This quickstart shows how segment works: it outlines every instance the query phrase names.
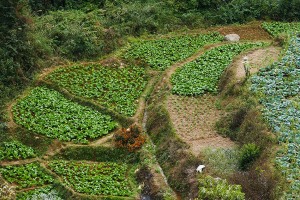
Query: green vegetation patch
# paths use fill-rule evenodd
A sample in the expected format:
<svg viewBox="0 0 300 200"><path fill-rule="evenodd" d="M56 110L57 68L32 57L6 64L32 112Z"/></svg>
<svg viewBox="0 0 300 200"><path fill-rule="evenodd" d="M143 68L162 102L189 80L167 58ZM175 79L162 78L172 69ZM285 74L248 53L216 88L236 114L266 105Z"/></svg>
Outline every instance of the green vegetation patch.
<svg viewBox="0 0 300 200"><path fill-rule="evenodd" d="M23 144L18 141L11 141L9 142L4 142L1 144L0 145L0 161L3 160L12 160L25 159L35 157L35 153L33 149L33 148L27 146Z"/></svg>
<svg viewBox="0 0 300 200"><path fill-rule="evenodd" d="M134 193L130 187L129 179L127 179L126 174L128 170L128 164L119 164L111 162L89 163L78 162L72 161L54 160L49 163L49 167L57 174L62 177L63 180L66 185L72 187L76 191L82 193L97 195L102 195L125 196L130 196Z"/></svg>
<svg viewBox="0 0 300 200"><path fill-rule="evenodd" d="M183 95L200 95L206 92L210 92L215 93L218 91L218 83L221 76L226 67L229 66L235 56L248 49L256 47L260 47L265 44L260 42L258 43L237 43L224 45L213 49L206 52L196 60L187 64L180 68L173 74L171 78L171 82L173 86L172 91L174 94Z"/></svg>
<svg viewBox="0 0 300 200"><path fill-rule="evenodd" d="M286 33L288 34L300 32L300 23L298 22L293 23L277 22L264 22L263 24L262 22L262 27L270 34L273 36L279 36L281 34Z"/></svg>
<svg viewBox="0 0 300 200"><path fill-rule="evenodd" d="M233 200L243 200L245 199L245 195L242 191L242 187L239 185L229 185L227 181L222 179L216 179L210 176L205 176L204 178L200 178L199 181L199 193L198 198L201 199L212 199Z"/></svg>
<svg viewBox="0 0 300 200"><path fill-rule="evenodd" d="M281 145L281 149L278 153L276 160L278 167L290 184L287 191L284 195L283 199L297 199L300 194L300 181L299 177L300 171L300 136L299 132L300 128L300 78L300 37L294 37L289 42L289 46L284 56L280 62L273 63L272 65L261 69L256 76L252 77L251 82L252 80L251 90L254 92L260 97L260 101L263 106L262 112L265 119L276 134L278 141Z"/></svg>
<svg viewBox="0 0 300 200"><path fill-rule="evenodd" d="M13 108L14 119L16 123L21 125L28 129L52 138L56 138L63 141L72 141L84 143L88 143L87 138L96 138L107 134L117 126L117 123L113 121L110 116L101 113L73 102L65 98L61 94L56 91L48 89L44 87L37 87L31 91L31 93L16 104Z"/></svg>
<svg viewBox="0 0 300 200"><path fill-rule="evenodd" d="M0 168L0 172L5 180L9 182L9 183L13 183L17 185L17 189L20 189L33 187L46 185L51 183L54 181L53 177L45 172L45 171L39 164L35 163L31 163L29 164L14 166L8 166Z"/></svg>
<svg viewBox="0 0 300 200"><path fill-rule="evenodd" d="M58 200L63 200L63 199L59 194L53 187L54 186L45 186L47 187L43 187L36 189L24 192L21 192L17 194L17 200L26 200L30 199L35 200L43 199Z"/></svg>
<svg viewBox="0 0 300 200"><path fill-rule="evenodd" d="M213 33L193 36L189 35L182 36L178 37L166 38L155 40L151 40L143 41L132 44L131 48L128 50L124 56L126 58L141 59L145 62L152 68L158 70L164 70L176 62L187 58L194 54L198 50L205 45L208 44L220 42L225 38L218 33L214 32Z"/></svg>
<svg viewBox="0 0 300 200"><path fill-rule="evenodd" d="M73 94L82 97L95 100L104 106L119 113L129 116L133 116L136 112L137 100L141 95L146 86L147 82L146 74L143 68L131 66L122 68L110 67L104 67L100 65L94 65L84 66L72 66L56 70L46 78L61 87L65 88Z"/></svg>

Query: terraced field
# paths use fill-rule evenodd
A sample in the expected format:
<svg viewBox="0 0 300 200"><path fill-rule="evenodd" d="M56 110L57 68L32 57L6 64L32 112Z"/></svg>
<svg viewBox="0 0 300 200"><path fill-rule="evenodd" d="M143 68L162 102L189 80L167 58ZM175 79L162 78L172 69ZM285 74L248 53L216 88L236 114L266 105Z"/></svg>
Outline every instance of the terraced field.
<svg viewBox="0 0 300 200"><path fill-rule="evenodd" d="M250 155L249 167L254 161L253 150L261 151L253 143L243 144L217 134L215 122L234 106L223 108L219 85L221 78L236 58L248 51L265 47L270 44L264 41L228 43L223 42L223 36L217 32L202 34L160 38L133 42L123 49L118 59L125 61L119 66L105 66L98 63L74 64L59 67L44 76L43 80L37 80L35 88L29 89L14 102L9 111L15 124L14 133L28 135L33 138L47 138L52 141L47 152L39 156L38 144L28 145L30 139L19 140L15 139L0 144L0 173L7 183L14 185L17 199L137 199L143 196L159 197L163 199L187 199L193 189L193 198L245 199L249 197L249 191L243 189L239 182L232 177L237 174L248 174L251 169L238 167L241 159ZM235 98L239 91L234 89L239 87L243 90L251 90L261 104L263 117L272 129L279 144L276 160L276 170L281 171L286 180L287 190L281 195L286 199L296 198L300 193L300 162L299 158L300 102L299 91L300 81L300 37L293 32L298 31L298 24L274 23L263 23L262 27L275 37L282 31L290 33L289 47L281 61L261 69L257 74L249 78L234 84L228 98ZM208 157L217 158L218 151L224 158L224 166L231 166L226 173L222 173L222 168L213 167L223 160L209 161ZM127 146L138 144L135 151L130 151L117 145L117 141L128 142ZM198 164L207 164L213 166L200 175L195 170ZM146 141L138 142L141 134ZM214 144L211 136L218 139ZM228 156L225 152L234 152ZM137 110L144 112L137 115ZM246 147L253 147L252 152ZM224 145L216 144L225 141Z"/></svg>

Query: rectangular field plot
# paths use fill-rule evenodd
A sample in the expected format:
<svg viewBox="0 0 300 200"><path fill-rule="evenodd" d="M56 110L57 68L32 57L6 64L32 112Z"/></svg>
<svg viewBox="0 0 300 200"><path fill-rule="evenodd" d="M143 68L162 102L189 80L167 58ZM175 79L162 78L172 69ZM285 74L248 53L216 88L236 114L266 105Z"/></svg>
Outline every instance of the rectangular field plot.
<svg viewBox="0 0 300 200"><path fill-rule="evenodd" d="M13 108L14 119L16 123L23 126L29 130L45 135L51 138L56 138L62 141L73 141L83 143L87 143L89 138L93 139L107 134L117 126L117 123L113 121L110 116L106 115L87 107L82 106L63 97L59 92L42 87L38 87L33 89L30 94L18 102Z"/></svg>
<svg viewBox="0 0 300 200"><path fill-rule="evenodd" d="M92 65L86 66L80 65L78 66L71 66L57 69L46 78L48 80L62 88L64 88L74 95L94 100L106 107L121 114L128 116L133 116L136 111L137 101L146 87L147 81L146 73L143 68L130 66L130 67L119 68L113 67L106 67L99 65Z"/></svg>
<svg viewBox="0 0 300 200"><path fill-rule="evenodd" d="M121 164L110 162L101 162L97 163L91 162L69 161L58 160L54 160L49 163L49 168L62 178L63 182L68 186L72 188L77 192L82 193L93 195L116 196L132 196L134 192L127 175L129 168L128 164Z"/></svg>
<svg viewBox="0 0 300 200"><path fill-rule="evenodd" d="M205 45L220 42L224 39L219 33L214 32L209 34L197 35L188 35L176 37L159 39L157 40L151 40L143 41L132 44L131 48L128 50L124 56L126 58L141 59L145 62L152 68L158 70L164 70L169 67L174 63L181 60L185 59L193 55L194 53Z"/></svg>

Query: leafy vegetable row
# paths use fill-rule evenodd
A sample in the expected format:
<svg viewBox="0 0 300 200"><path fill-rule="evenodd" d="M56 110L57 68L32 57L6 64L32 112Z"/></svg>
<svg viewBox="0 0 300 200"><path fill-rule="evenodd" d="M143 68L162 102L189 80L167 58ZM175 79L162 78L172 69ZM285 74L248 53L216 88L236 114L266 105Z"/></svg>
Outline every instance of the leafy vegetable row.
<svg viewBox="0 0 300 200"><path fill-rule="evenodd" d="M287 181L291 183L288 191L285 195L284 199L295 199L300 196L300 115L300 95L299 97L300 89L300 38L294 37L290 41L289 47L284 57L280 62L274 63L266 68L261 70L257 75L252 78L252 83L251 90L255 91L260 96L260 100L264 107L262 111L265 118L276 133L277 133L279 142L283 148L278 153L276 160L280 170L286 177Z"/></svg>
<svg viewBox="0 0 300 200"><path fill-rule="evenodd" d="M173 74L171 78L171 82L173 86L172 91L174 94L185 95L200 95L206 92L216 93L218 89L218 83L221 76L223 72L226 68L232 61L235 56L248 49L256 47L260 47L264 45L264 43L257 42L259 43L238 43L228 44L214 48L206 52L196 60L187 64L180 68Z"/></svg>
<svg viewBox="0 0 300 200"><path fill-rule="evenodd" d="M126 174L128 167L126 164L120 164L108 162L94 163L87 163L71 161L56 160L49 162L49 167L57 174L62 177L65 184L73 188L76 192L98 195L128 196L133 195L127 179Z"/></svg>
<svg viewBox="0 0 300 200"><path fill-rule="evenodd" d="M21 125L28 129L52 138L56 138L63 141L71 141L86 143L88 138L96 138L107 134L117 126L117 123L113 121L110 116L101 113L73 102L65 98L59 93L53 90L48 89L44 87L38 87L33 89L30 94L18 102L13 108L14 119L16 123Z"/></svg>
<svg viewBox="0 0 300 200"><path fill-rule="evenodd" d="M39 164L35 163L30 163L30 164L14 166L9 166L0 168L0 172L5 180L9 182L9 183L13 183L17 185L17 189L30 188L30 187L41 186L49 184L53 182L55 180L50 175L46 173L42 167Z"/></svg>
<svg viewBox="0 0 300 200"><path fill-rule="evenodd" d="M166 38L155 40L151 40L143 41L132 44L131 48L128 50L124 56L126 58L141 59L145 62L152 68L158 70L163 70L167 68L176 62L184 59L189 57L202 47L207 44L219 42L223 40L223 36L218 33L214 32L208 34L198 35L194 36L188 35L177 37Z"/></svg>
<svg viewBox="0 0 300 200"><path fill-rule="evenodd" d="M275 22L264 22L263 24L262 22L262 27L269 33L274 36L279 36L280 34L287 33L295 33L300 32L300 23L298 22L293 23Z"/></svg>
<svg viewBox="0 0 300 200"><path fill-rule="evenodd" d="M9 142L3 142L0 146L0 161L3 160L13 160L30 158L35 157L35 155L34 150L30 147L24 145L18 141L11 141Z"/></svg>
<svg viewBox="0 0 300 200"><path fill-rule="evenodd" d="M133 116L136 111L137 101L145 88L147 81L145 70L142 68L130 66L130 67L119 68L113 67L104 67L100 65L91 65L87 66L72 66L56 70L46 78L61 87L66 89L73 94L82 97L95 100L104 106L108 107L110 109L129 116Z"/></svg>

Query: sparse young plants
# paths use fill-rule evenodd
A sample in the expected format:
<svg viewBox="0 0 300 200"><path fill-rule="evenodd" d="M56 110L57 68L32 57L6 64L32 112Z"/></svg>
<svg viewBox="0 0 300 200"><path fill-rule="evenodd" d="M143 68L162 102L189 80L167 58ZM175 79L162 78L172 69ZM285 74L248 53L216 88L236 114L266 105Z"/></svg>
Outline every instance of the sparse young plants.
<svg viewBox="0 0 300 200"><path fill-rule="evenodd" d="M14 119L17 123L28 129L47 136L51 138L56 138L63 141L73 141L83 143L87 143L89 138L95 139L96 138L107 134L116 127L117 123L113 121L110 116L106 115L87 107L82 106L65 98L59 93L53 90L48 89L44 87L38 87L33 89L30 94L21 100L13 107Z"/></svg>
<svg viewBox="0 0 300 200"><path fill-rule="evenodd" d="M143 68L139 67L130 66L122 68L110 67L106 67L94 64L86 66L80 65L76 65L57 69L46 78L60 87L67 89L68 91L77 96L83 97L94 100L106 107L119 113L129 116L133 116L135 113L139 98L144 90L147 83L147 79L145 71Z"/></svg>

